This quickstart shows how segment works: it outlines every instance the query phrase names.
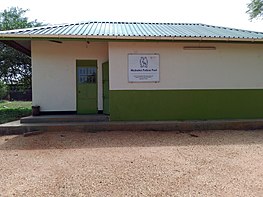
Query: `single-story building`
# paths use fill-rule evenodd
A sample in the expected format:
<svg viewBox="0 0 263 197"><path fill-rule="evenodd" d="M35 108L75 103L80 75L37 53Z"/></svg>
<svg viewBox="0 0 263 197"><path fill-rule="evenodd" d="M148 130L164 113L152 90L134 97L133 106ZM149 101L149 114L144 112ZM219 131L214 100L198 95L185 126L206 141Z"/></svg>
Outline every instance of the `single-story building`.
<svg viewBox="0 0 263 197"><path fill-rule="evenodd" d="M102 22L89 22L83 23L58 25L6 31L0 32L0 40L5 43L31 56L32 60L32 98L33 105L40 105L41 112L89 114L104 113L109 115L111 120L190 120L263 118L263 33L201 24L169 23Z"/></svg>

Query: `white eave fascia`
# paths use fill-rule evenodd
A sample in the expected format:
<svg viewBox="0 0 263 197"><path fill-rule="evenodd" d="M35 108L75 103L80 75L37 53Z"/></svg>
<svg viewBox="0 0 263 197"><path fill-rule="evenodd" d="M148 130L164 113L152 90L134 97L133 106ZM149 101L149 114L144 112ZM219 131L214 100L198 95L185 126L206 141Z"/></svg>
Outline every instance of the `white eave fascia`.
<svg viewBox="0 0 263 197"><path fill-rule="evenodd" d="M166 36L168 37L162 36L151 36L153 37L147 36L123 36L119 35L115 36L105 35L88 35L90 36L84 35L53 35L47 34L43 35L39 34L0 34L0 39L3 38L26 38L31 39L35 38L35 39L39 38L54 39L71 39L69 38L76 39L87 39L85 40L92 39L101 39L106 40L104 39L115 40L143 40L170 41L200 41L220 41L235 42L239 41L244 42L263 42L263 38L233 38L223 37L219 38L213 37L178 37Z"/></svg>
<svg viewBox="0 0 263 197"><path fill-rule="evenodd" d="M98 36L95 35L91 36L87 36L87 39L107 39L126 40L154 40L159 41L163 40L168 41L187 41L185 40L194 41L222 41L233 42L237 41L248 42L263 42L263 37L262 39L258 38L259 39L251 38L232 38L224 37L226 38L207 37L174 37L166 36L168 37L160 36L156 36L152 37L148 36Z"/></svg>

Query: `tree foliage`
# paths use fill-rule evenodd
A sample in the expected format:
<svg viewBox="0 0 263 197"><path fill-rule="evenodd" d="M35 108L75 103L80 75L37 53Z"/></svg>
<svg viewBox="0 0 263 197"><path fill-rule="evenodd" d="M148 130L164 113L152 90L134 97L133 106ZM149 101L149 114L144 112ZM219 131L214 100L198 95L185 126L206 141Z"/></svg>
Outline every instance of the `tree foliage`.
<svg viewBox="0 0 263 197"><path fill-rule="evenodd" d="M31 87L31 77L32 73L31 68L31 58L26 55L0 42L0 79L8 84L22 84L26 87ZM0 31L16 29L27 28L43 25L35 20L30 22L27 17L24 16L28 10L24 10L20 8L14 7L10 7L12 8L7 9L0 13Z"/></svg>
<svg viewBox="0 0 263 197"><path fill-rule="evenodd" d="M250 18L250 20L258 18L261 18L262 20L263 16L263 0L251 0L251 1L247 6L248 8L247 13L249 14Z"/></svg>
<svg viewBox="0 0 263 197"><path fill-rule="evenodd" d="M8 89L6 84L4 84L1 80L0 82L0 100L1 100L5 97L7 93L7 89Z"/></svg>

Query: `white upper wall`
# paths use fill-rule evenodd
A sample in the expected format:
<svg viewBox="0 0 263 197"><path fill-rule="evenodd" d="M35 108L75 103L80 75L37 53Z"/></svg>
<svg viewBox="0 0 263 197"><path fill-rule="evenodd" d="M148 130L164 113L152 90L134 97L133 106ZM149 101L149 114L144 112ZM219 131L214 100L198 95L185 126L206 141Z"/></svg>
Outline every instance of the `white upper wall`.
<svg viewBox="0 0 263 197"><path fill-rule="evenodd" d="M199 46L199 43L182 43L148 42L109 42L109 49L110 77L110 90L128 90L132 89L137 90L150 89L251 89L259 89L263 88L263 44L235 44L227 43L201 44L201 46L215 46L217 50L184 50L183 46ZM158 53L160 56L160 83L128 83L128 53Z"/></svg>
<svg viewBox="0 0 263 197"><path fill-rule="evenodd" d="M108 60L108 43L96 43L92 42L89 44L83 41L65 41L61 44L48 41L32 41L32 68L33 76L32 74L33 90L33 105L38 105L41 107L41 111L76 111L76 60L80 59L83 60L97 60L98 66L98 109L102 111L102 71L102 63Z"/></svg>

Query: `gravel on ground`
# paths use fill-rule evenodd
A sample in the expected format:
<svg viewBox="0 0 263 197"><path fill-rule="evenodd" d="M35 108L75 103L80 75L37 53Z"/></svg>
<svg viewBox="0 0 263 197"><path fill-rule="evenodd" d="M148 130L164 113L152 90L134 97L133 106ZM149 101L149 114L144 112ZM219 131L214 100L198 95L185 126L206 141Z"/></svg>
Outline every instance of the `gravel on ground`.
<svg viewBox="0 0 263 197"><path fill-rule="evenodd" d="M0 136L0 196L88 196L111 196L115 197L122 196L224 196L263 196L263 130L255 131L199 131L184 133L177 132L143 131L123 131L88 133L84 132L48 132L26 137L22 136Z"/></svg>

